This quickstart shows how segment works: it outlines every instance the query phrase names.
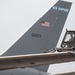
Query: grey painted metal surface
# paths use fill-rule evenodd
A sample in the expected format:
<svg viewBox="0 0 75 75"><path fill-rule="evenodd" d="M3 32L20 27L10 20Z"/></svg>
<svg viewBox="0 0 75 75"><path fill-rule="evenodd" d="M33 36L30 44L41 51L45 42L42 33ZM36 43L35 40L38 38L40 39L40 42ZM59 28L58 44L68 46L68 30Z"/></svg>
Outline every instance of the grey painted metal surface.
<svg viewBox="0 0 75 75"><path fill-rule="evenodd" d="M52 75L45 72L41 71L31 68L22 68L24 69L17 68L19 69L14 69L10 70L0 71L0 75Z"/></svg>
<svg viewBox="0 0 75 75"><path fill-rule="evenodd" d="M16 55L31 54L40 53L45 52L43 51L51 48L55 48L57 44L62 30L66 20L68 14L72 3L63 1L58 1L49 11L34 24L21 38L8 49L9 50L5 52L2 56L9 56ZM37 67L37 69L45 71L47 71L48 67L49 66L39 66L41 67Z"/></svg>

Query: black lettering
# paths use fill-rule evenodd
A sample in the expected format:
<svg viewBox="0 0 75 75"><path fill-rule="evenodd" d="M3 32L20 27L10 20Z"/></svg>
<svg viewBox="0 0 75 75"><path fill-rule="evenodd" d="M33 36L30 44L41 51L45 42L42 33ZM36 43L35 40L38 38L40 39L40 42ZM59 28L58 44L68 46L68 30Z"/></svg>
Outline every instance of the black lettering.
<svg viewBox="0 0 75 75"><path fill-rule="evenodd" d="M36 37L41 38L41 34L35 33L30 34L33 36L31 37Z"/></svg>

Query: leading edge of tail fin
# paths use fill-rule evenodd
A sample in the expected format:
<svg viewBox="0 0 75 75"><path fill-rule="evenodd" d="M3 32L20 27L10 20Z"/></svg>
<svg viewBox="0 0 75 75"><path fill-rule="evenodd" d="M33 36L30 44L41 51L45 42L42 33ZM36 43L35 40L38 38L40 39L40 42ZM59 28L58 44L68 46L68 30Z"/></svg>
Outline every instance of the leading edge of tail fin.
<svg viewBox="0 0 75 75"><path fill-rule="evenodd" d="M12 55L18 55L35 53L39 53L44 51L44 50L56 47L57 43L59 38L65 22L67 17L70 10L71 4L73 3L62 1L58 1L48 12L35 23L22 37L8 49L3 55L7 56Z"/></svg>
<svg viewBox="0 0 75 75"><path fill-rule="evenodd" d="M71 4L73 3L63 1L59 1L44 15L42 15L44 16L40 18L27 32L15 43L1 56L5 56L18 55L29 54L40 53L45 51L46 50L51 48L55 48L57 44L62 30L66 20L69 12L70 10ZM40 67L38 67L40 70L47 71L48 66L43 66L39 68Z"/></svg>

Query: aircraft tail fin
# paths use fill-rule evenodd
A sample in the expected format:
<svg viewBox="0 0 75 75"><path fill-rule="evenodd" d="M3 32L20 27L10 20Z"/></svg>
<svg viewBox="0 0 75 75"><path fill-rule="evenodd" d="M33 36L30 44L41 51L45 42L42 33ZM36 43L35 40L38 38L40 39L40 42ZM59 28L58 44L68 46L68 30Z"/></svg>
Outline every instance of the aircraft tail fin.
<svg viewBox="0 0 75 75"><path fill-rule="evenodd" d="M22 37L7 50L2 56L7 56L16 55L31 54L37 53L44 52L44 50L51 49L51 48L55 48L57 44L62 30L65 22L67 18L68 14L70 10L71 4L73 3L63 1L59 1L52 7L51 8L51 9L33 25ZM44 67L43 69L45 69Z"/></svg>

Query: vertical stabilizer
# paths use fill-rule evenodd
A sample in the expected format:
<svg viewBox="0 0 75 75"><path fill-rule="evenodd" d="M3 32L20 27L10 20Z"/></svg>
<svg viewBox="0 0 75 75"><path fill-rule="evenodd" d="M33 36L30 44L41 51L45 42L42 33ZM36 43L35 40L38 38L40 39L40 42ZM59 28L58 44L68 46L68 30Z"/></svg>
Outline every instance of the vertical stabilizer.
<svg viewBox="0 0 75 75"><path fill-rule="evenodd" d="M57 44L62 30L67 17L70 10L71 4L73 3L63 1L59 1L44 15L42 15L44 16L40 18L27 32L15 43L1 56L5 56L18 55L28 54L32 54L37 53L44 52L44 50L52 48L55 48ZM47 69L47 67L44 67L40 69L43 69L45 71L44 69L48 70Z"/></svg>

